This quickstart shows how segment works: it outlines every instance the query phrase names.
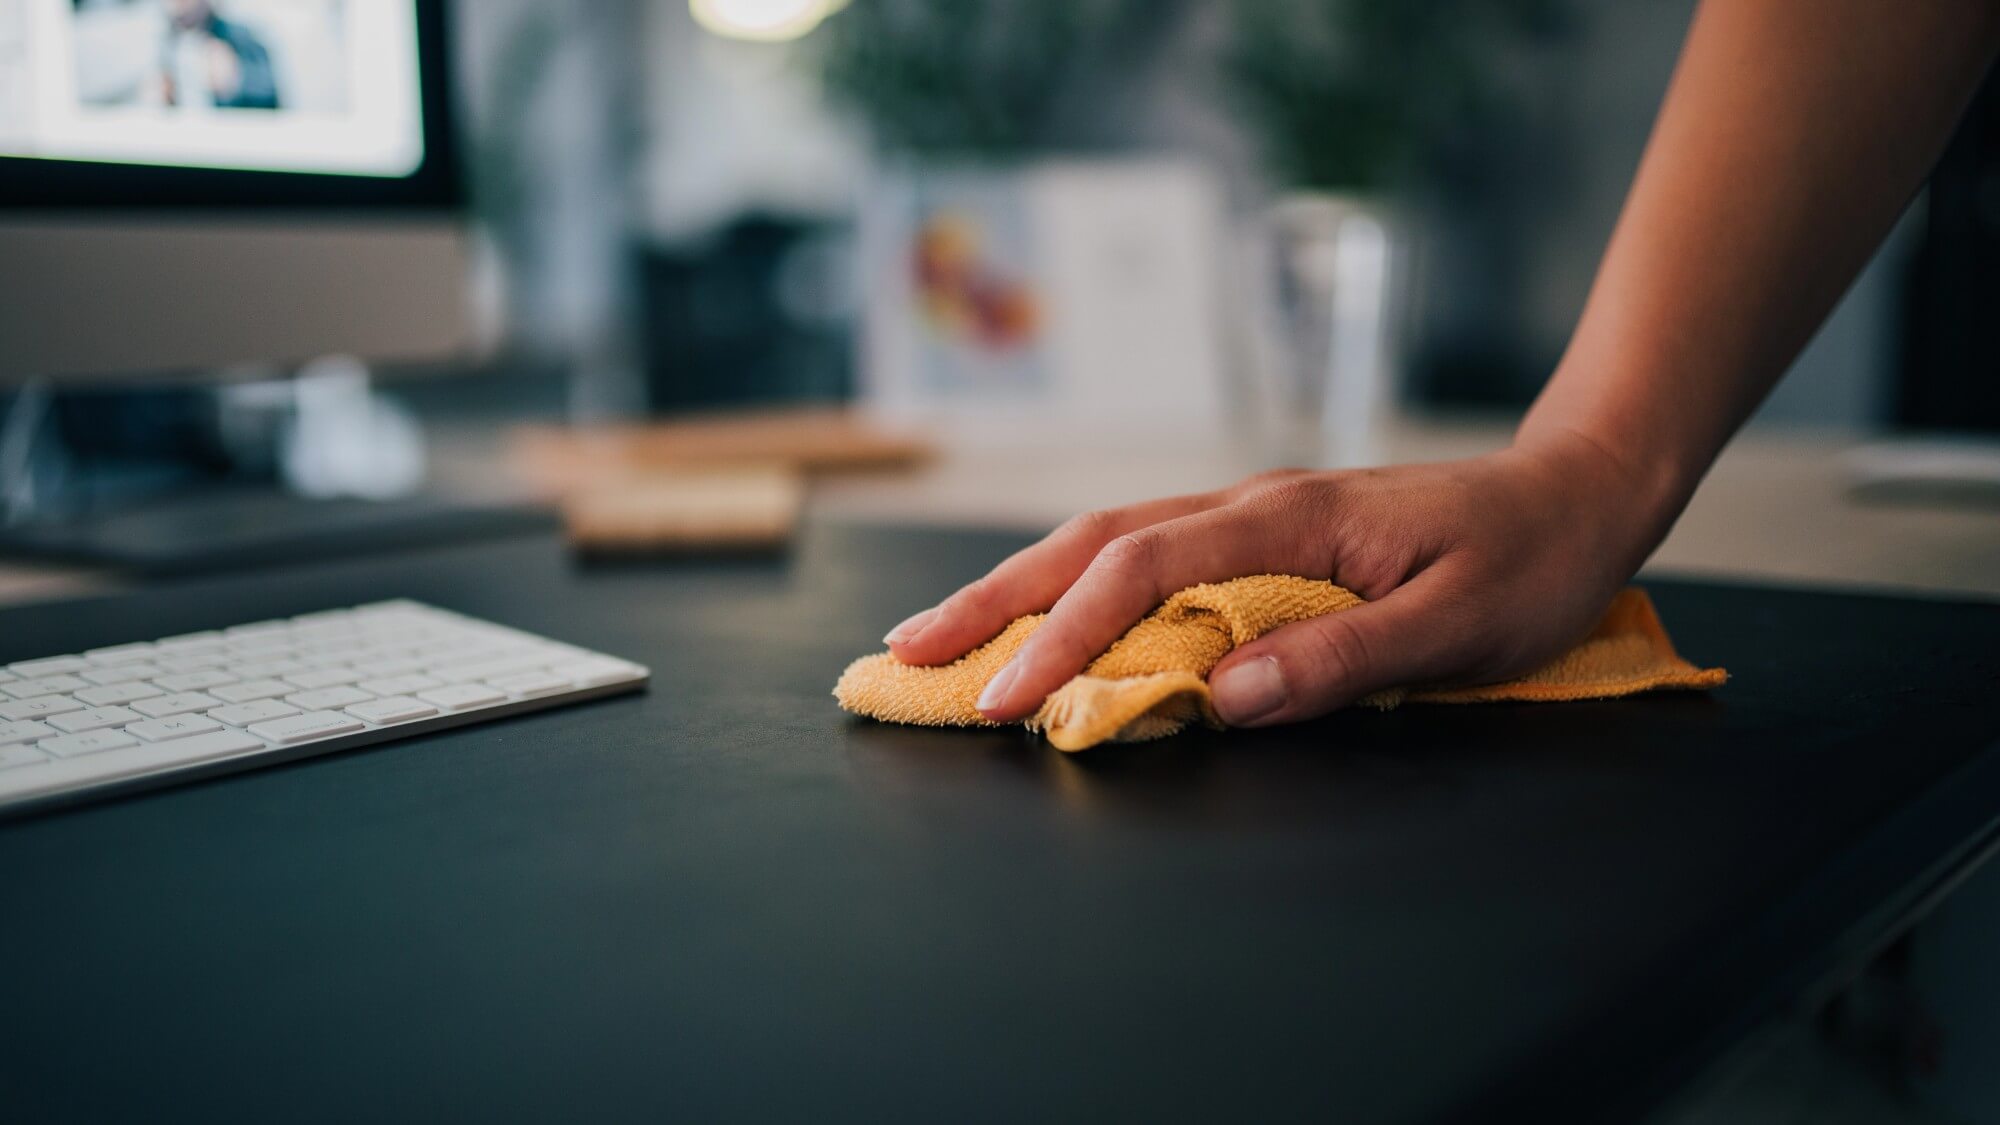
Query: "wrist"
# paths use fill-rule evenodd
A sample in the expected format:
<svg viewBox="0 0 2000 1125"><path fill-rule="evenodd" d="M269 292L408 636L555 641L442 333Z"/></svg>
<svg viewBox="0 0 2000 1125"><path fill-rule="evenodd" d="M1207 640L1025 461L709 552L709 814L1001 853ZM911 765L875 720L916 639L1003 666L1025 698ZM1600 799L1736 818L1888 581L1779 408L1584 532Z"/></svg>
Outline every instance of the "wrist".
<svg viewBox="0 0 2000 1125"><path fill-rule="evenodd" d="M1665 389L1676 385L1669 372L1648 364L1634 365L1635 357L1595 357L1574 346L1517 428L1514 446L1558 459L1572 459L1574 469L1608 474L1620 483L1627 502L1661 524L1661 535L1690 499L1729 433L1699 395L1674 395ZM1608 377L1605 372L1623 372L1621 377Z"/></svg>
<svg viewBox="0 0 2000 1125"><path fill-rule="evenodd" d="M1636 570L1667 533L1685 505L1700 477L1670 459L1651 456L1644 451L1629 451L1585 429L1531 419L1519 431L1509 451L1540 468L1557 494L1565 496L1567 506L1599 531L1599 549L1621 560L1627 575Z"/></svg>

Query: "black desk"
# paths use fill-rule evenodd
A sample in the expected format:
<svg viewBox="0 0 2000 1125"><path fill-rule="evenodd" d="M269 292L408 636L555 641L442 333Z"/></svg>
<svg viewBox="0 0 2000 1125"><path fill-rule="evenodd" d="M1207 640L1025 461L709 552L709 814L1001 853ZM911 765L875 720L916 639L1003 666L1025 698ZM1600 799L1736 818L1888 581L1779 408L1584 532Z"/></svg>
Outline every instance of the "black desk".
<svg viewBox="0 0 2000 1125"><path fill-rule="evenodd" d="M0 825L0 1115L9 1120L702 1119L1399 1119L1624 1117L1656 1103L1737 1037L1843 968L1986 845L2000 807L2000 609L1671 584L1654 590L1683 651L1737 674L1725 691L1606 704L1408 709L1255 734L1206 734L1066 758L1017 733L930 732L849 721L827 696L836 672L895 620L981 571L1015 543L1003 537L816 532L797 559L571 573L556 545L538 539L0 613L0 660L406 594L650 662L653 692Z"/></svg>

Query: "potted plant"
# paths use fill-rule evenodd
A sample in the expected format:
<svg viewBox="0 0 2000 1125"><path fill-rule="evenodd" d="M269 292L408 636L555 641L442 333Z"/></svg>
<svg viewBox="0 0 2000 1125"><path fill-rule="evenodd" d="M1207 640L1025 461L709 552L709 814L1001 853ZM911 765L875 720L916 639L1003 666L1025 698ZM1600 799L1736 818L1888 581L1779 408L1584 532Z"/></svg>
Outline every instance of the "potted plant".
<svg viewBox="0 0 2000 1125"><path fill-rule="evenodd" d="M1561 0L1229 0L1229 39L1219 65L1226 87L1259 145L1276 198L1246 242L1257 365L1264 373L1265 405L1279 433L1275 461L1366 465L1377 459L1372 440L1398 374L1400 310L1404 309L1413 211L1401 202L1425 180L1452 139L1475 131L1503 105L1500 65L1511 48L1563 26Z"/></svg>

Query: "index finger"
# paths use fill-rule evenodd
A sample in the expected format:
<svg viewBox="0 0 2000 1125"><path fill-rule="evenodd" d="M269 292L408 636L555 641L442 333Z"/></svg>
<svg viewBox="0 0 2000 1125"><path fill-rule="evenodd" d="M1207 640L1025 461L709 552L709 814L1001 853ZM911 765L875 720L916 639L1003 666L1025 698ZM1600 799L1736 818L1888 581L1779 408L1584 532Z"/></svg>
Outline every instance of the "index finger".
<svg viewBox="0 0 2000 1125"><path fill-rule="evenodd" d="M1019 616L1048 610L1070 588L1106 544L1123 535L1166 521L1211 508L1222 501L1218 493L1173 497L1120 508L1091 512L1074 518L1037 543L1010 556L986 576L966 586L938 606L910 618L884 639L893 655L906 664L937 664L951 661L994 636Z"/></svg>
<svg viewBox="0 0 2000 1125"><path fill-rule="evenodd" d="M1074 677L1136 622L1174 592L1194 584L1294 568L1290 539L1253 510L1231 505L1159 524L1116 538L1098 553L1012 660L988 685L976 706L988 718L1002 723L1032 715L1050 693Z"/></svg>

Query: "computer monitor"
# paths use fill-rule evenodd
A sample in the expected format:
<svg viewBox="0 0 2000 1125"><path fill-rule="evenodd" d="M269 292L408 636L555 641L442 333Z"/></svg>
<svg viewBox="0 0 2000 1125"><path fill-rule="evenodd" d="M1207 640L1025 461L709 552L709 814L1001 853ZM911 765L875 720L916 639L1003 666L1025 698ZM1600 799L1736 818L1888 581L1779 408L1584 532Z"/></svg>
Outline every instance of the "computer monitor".
<svg viewBox="0 0 2000 1125"><path fill-rule="evenodd" d="M336 353L383 361L439 358L462 348L469 336L465 236L450 113L442 0L0 0L0 383L33 378L205 374L230 365L295 361Z"/></svg>

